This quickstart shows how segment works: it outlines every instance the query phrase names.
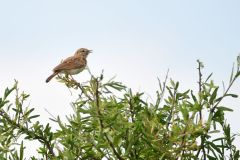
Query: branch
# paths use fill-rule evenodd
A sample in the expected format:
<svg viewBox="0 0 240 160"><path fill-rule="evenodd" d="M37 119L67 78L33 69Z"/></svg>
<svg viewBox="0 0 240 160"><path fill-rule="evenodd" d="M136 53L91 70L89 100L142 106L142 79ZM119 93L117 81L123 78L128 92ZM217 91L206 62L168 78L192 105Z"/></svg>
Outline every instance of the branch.
<svg viewBox="0 0 240 160"><path fill-rule="evenodd" d="M181 143L180 148L183 148L181 159L182 160L185 153L185 142L186 134L188 126L188 123L187 123L184 129L183 134L182 140Z"/></svg>
<svg viewBox="0 0 240 160"><path fill-rule="evenodd" d="M201 103L202 99L201 97L202 89L202 77L201 68L203 67L202 62L201 62L198 60L197 59L198 65L198 69L197 67L198 71L198 74L199 78L198 82L199 92L198 90L199 98L199 104L201 107ZM201 135L201 142L200 147L197 153L197 157L199 156L201 149L203 152L204 159L206 159L206 155L204 147L205 135ZM201 122L202 120L202 108L199 112L200 120Z"/></svg>
<svg viewBox="0 0 240 160"><path fill-rule="evenodd" d="M38 140L44 141L43 142L43 144L46 145L47 148L49 152L52 156L55 156L53 149L51 146L51 143L46 139L45 138L45 137L41 135L37 135L34 131L31 131L27 128L12 120L6 112L2 110L0 113L0 115L8 121L11 125L16 127L17 128L23 133L27 135L30 135L33 139Z"/></svg>
<svg viewBox="0 0 240 160"><path fill-rule="evenodd" d="M167 119L167 122L166 127L167 131L169 131L169 127L173 118L174 114L175 113L173 113L176 106L176 103L175 105L177 91L178 90L174 89L174 93L172 97L172 101L171 108L169 115Z"/></svg>
<svg viewBox="0 0 240 160"><path fill-rule="evenodd" d="M227 94L235 81L236 80L238 76L235 76L234 78L230 83L227 89L224 93L223 95L219 100L213 107L211 110L211 113L213 113L219 104L222 100ZM239 73L240 73L240 72L239 71Z"/></svg>
<svg viewBox="0 0 240 160"><path fill-rule="evenodd" d="M199 78L198 82L199 92L199 105L201 105L201 101L202 97L201 99L202 85L202 75L201 70L202 64L198 59L197 63L198 61L198 69L197 67L198 71ZM200 120L202 120L202 110L199 111Z"/></svg>
<svg viewBox="0 0 240 160"><path fill-rule="evenodd" d="M163 87L159 78L158 79L159 88L161 92L160 94L159 92L157 99L158 99L156 104L156 108L157 110L159 106L164 96L164 95L166 88L166 84L168 79L169 69L168 69L166 74L165 79L163 82Z"/></svg>
<svg viewBox="0 0 240 160"><path fill-rule="evenodd" d="M99 89L98 91L99 87L99 82L97 78L93 79L96 80L96 85L95 98L96 102L97 112L99 119L101 130L102 132L104 128L103 122L101 117L102 117L100 109L99 98ZM116 150L113 143L111 141L108 137L106 133L105 132L103 133L108 142L114 153L116 157L120 160L124 160Z"/></svg>

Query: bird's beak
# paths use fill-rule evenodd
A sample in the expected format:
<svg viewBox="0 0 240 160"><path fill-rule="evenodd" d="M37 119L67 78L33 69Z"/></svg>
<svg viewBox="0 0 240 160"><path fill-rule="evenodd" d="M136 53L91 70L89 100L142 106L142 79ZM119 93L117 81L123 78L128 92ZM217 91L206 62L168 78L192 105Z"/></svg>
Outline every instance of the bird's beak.
<svg viewBox="0 0 240 160"><path fill-rule="evenodd" d="M92 50L89 50L89 53L92 53Z"/></svg>

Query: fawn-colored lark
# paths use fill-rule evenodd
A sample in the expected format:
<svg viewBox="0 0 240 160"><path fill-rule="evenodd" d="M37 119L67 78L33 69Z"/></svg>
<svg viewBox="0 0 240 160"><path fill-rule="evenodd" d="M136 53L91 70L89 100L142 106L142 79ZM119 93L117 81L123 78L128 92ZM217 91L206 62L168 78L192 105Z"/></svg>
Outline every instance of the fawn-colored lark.
<svg viewBox="0 0 240 160"><path fill-rule="evenodd" d="M60 73L63 73L71 75L77 74L84 70L87 64L87 58L88 54L92 52L92 51L85 48L81 48L77 50L73 56L67 58L58 65L53 69L53 73L46 79L46 83L47 83L55 76Z"/></svg>

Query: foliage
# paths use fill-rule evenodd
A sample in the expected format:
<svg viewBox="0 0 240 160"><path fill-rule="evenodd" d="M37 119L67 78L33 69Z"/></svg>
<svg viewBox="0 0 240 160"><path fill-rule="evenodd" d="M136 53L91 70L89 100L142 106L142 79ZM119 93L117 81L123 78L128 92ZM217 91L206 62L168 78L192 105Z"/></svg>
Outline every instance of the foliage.
<svg viewBox="0 0 240 160"><path fill-rule="evenodd" d="M103 159L136 160L144 160L148 159L152 160L195 159L208 159L212 160L223 159L227 159L236 160L240 158L239 150L233 145L236 135L231 132L231 127L226 121L224 114L233 110L221 104L222 100L227 97L237 98L238 96L229 92L232 85L236 81L240 74L239 66L240 60L238 56L238 64L236 69L233 68L228 86L224 90L223 96L219 94L219 87L211 79L211 74L204 80L202 73L203 64L198 60L198 90L196 93L191 89L181 92L179 88L179 83L170 79L168 83L168 75L162 83L159 79L159 88L155 95L157 95L156 102L151 103L144 100L145 93L134 93L121 83L117 82L112 79L105 82L102 74L98 77L91 76L89 81L81 84L67 76L58 76L58 80L69 88L79 91L79 97L76 101L72 103L74 114L67 116L67 122L63 122L60 116L52 120L60 126L55 132L49 124L44 125L36 119L39 115L34 115L34 108L24 105L29 96L25 92L20 93L16 81L12 88L7 88L0 99L0 159L26 159L29 155L25 155L24 151L26 147L25 142L35 140L41 143L41 147L37 149L39 156L31 155L32 160L42 157L42 159L84 159L99 160ZM9 96L16 93L15 102L10 102Z"/></svg>

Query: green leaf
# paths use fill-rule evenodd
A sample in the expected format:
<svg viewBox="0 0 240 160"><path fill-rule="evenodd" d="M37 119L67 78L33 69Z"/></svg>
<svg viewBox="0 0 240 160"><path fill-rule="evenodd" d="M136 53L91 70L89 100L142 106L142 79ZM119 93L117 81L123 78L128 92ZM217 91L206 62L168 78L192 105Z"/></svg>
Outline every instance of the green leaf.
<svg viewBox="0 0 240 160"><path fill-rule="evenodd" d="M107 89L109 91L106 87L108 87L108 86L118 91L120 91L126 88L127 87L122 84L123 83L117 82L112 81L110 82L109 82L104 85L105 89Z"/></svg>
<svg viewBox="0 0 240 160"><path fill-rule="evenodd" d="M212 131L207 132L210 134L219 133L221 132L218 130L214 130Z"/></svg>
<svg viewBox="0 0 240 160"><path fill-rule="evenodd" d="M11 89L7 88L5 90L3 99L4 101L15 88L16 90L16 86L12 87Z"/></svg>
<svg viewBox="0 0 240 160"><path fill-rule="evenodd" d="M208 142L208 143L213 149L214 147L214 151L215 150L220 154L222 154L220 147L219 149L218 146L211 142Z"/></svg>
<svg viewBox="0 0 240 160"><path fill-rule="evenodd" d="M235 94L227 94L224 96L230 96L234 98L237 98L239 96Z"/></svg>
<svg viewBox="0 0 240 160"><path fill-rule="evenodd" d="M218 102L222 100L223 98L224 97L220 97L218 98L214 101Z"/></svg>
<svg viewBox="0 0 240 160"><path fill-rule="evenodd" d="M239 160L240 156L239 150L235 152L237 153L234 154L234 160Z"/></svg>
<svg viewBox="0 0 240 160"><path fill-rule="evenodd" d="M23 160L24 150L23 141L21 142L20 151L20 160Z"/></svg>
<svg viewBox="0 0 240 160"><path fill-rule="evenodd" d="M179 86L179 82L176 82L175 88L173 89L177 90Z"/></svg>
<svg viewBox="0 0 240 160"><path fill-rule="evenodd" d="M173 97L173 94L170 87L166 86L167 89L171 97Z"/></svg>
<svg viewBox="0 0 240 160"><path fill-rule="evenodd" d="M192 99L193 99L195 103L197 103L197 99L193 93L192 89L191 92Z"/></svg>
<svg viewBox="0 0 240 160"><path fill-rule="evenodd" d="M167 153L163 153L161 157L160 156L160 160L164 160L164 158L166 154Z"/></svg>
<svg viewBox="0 0 240 160"><path fill-rule="evenodd" d="M218 159L209 155L207 155L207 158L210 160L216 160Z"/></svg>
<svg viewBox="0 0 240 160"><path fill-rule="evenodd" d="M214 114L213 119L214 121L218 122L222 125L224 122L224 112L221 110L216 110L218 111Z"/></svg>
<svg viewBox="0 0 240 160"><path fill-rule="evenodd" d="M170 80L170 84L173 85L171 86L175 88L175 82L171 79Z"/></svg>
<svg viewBox="0 0 240 160"><path fill-rule="evenodd" d="M213 74L212 72L207 78L206 77L205 83L210 79Z"/></svg>
<svg viewBox="0 0 240 160"><path fill-rule="evenodd" d="M233 65L231 73L230 78L229 84L230 83L231 83L233 79L234 69L234 62Z"/></svg>
<svg viewBox="0 0 240 160"><path fill-rule="evenodd" d="M212 142L219 141L221 141L225 139L225 137L219 137L221 138L217 138L213 140L212 141Z"/></svg>
<svg viewBox="0 0 240 160"><path fill-rule="evenodd" d="M34 108L32 108L26 112L25 115L26 116L27 116L32 112L34 111Z"/></svg>
<svg viewBox="0 0 240 160"><path fill-rule="evenodd" d="M29 120L39 117L41 115L34 115L32 116L31 116L27 119Z"/></svg>
<svg viewBox="0 0 240 160"><path fill-rule="evenodd" d="M240 68L240 53L237 57L237 63Z"/></svg>
<svg viewBox="0 0 240 160"><path fill-rule="evenodd" d="M9 103L9 101L7 100L2 101L2 99L0 99L0 109L5 105Z"/></svg>
<svg viewBox="0 0 240 160"><path fill-rule="evenodd" d="M209 101L210 104L213 104L214 100L215 100L217 95L218 87L216 88L215 89L212 94Z"/></svg>
<svg viewBox="0 0 240 160"><path fill-rule="evenodd" d="M189 113L185 106L181 106L183 107L180 107L181 112L183 117L186 123L188 121L189 117Z"/></svg>
<svg viewBox="0 0 240 160"><path fill-rule="evenodd" d="M224 111L228 111L233 112L233 109L226 107L220 106L216 108L219 110Z"/></svg>
<svg viewBox="0 0 240 160"><path fill-rule="evenodd" d="M200 68L204 68L204 66L202 62L198 59L197 62L198 63Z"/></svg>
<svg viewBox="0 0 240 160"><path fill-rule="evenodd" d="M78 110L80 112L84 114L87 114L92 112L88 109L84 109L79 107Z"/></svg>
<svg viewBox="0 0 240 160"><path fill-rule="evenodd" d="M238 71L235 76L236 79L240 74L240 71Z"/></svg>

